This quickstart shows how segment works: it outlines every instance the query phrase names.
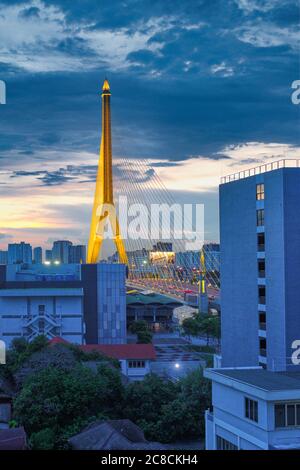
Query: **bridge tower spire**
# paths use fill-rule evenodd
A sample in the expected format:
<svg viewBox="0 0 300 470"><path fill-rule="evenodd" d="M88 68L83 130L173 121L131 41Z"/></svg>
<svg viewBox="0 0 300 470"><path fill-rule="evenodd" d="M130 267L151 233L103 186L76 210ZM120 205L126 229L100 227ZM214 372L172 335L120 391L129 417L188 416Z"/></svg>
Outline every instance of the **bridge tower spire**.
<svg viewBox="0 0 300 470"><path fill-rule="evenodd" d="M110 107L110 101L111 95L109 82L105 78L102 89L102 131L99 160L91 222L87 261L89 263L96 263L98 262L104 237L104 228L108 219L112 229L113 237L119 256L119 262L127 264L128 261L126 253L124 243L121 237L119 222L117 218L113 195L112 160L111 118Z"/></svg>

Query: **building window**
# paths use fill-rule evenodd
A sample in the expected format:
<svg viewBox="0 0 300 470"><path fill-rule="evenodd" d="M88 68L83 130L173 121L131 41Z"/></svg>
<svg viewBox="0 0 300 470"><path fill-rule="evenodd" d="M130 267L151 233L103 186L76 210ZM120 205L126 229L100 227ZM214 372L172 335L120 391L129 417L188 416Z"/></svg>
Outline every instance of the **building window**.
<svg viewBox="0 0 300 470"><path fill-rule="evenodd" d="M245 417L253 421L258 422L258 402L249 398L245 397Z"/></svg>
<svg viewBox="0 0 300 470"><path fill-rule="evenodd" d="M265 305L266 301L266 287L264 286L258 286L258 298L259 304L264 305Z"/></svg>
<svg viewBox="0 0 300 470"><path fill-rule="evenodd" d="M263 233L258 233L257 236L257 248L258 252L264 252L265 250L265 234Z"/></svg>
<svg viewBox="0 0 300 470"><path fill-rule="evenodd" d="M256 200L264 200L264 185L263 183L261 184L257 184L256 187Z"/></svg>
<svg viewBox="0 0 300 470"><path fill-rule="evenodd" d="M296 403L277 403L274 408L275 412L275 428L281 427L300 426L300 402Z"/></svg>
<svg viewBox="0 0 300 470"><path fill-rule="evenodd" d="M266 330L266 312L259 311L259 329L264 330Z"/></svg>
<svg viewBox="0 0 300 470"><path fill-rule="evenodd" d="M38 315L40 316L44 316L45 312L45 305L38 305Z"/></svg>
<svg viewBox="0 0 300 470"><path fill-rule="evenodd" d="M145 361L141 360L142 361L138 361L132 360L128 362L128 367L131 368L145 368Z"/></svg>
<svg viewBox="0 0 300 470"><path fill-rule="evenodd" d="M258 262L258 277L261 278L265 278L265 259L259 259Z"/></svg>
<svg viewBox="0 0 300 470"><path fill-rule="evenodd" d="M266 338L259 338L259 352L260 356L266 357L267 345L267 343Z"/></svg>
<svg viewBox="0 0 300 470"><path fill-rule="evenodd" d="M264 209L260 209L256 211L257 213L257 226L264 226Z"/></svg>
<svg viewBox="0 0 300 470"><path fill-rule="evenodd" d="M216 438L216 442L217 450L238 450L238 447L234 444L227 440L217 435Z"/></svg>

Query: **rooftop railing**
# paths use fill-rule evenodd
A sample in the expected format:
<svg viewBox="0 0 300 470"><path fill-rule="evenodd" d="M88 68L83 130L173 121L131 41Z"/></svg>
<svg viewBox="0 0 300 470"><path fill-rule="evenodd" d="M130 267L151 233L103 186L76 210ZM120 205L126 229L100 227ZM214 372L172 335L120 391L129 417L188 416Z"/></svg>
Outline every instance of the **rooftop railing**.
<svg viewBox="0 0 300 470"><path fill-rule="evenodd" d="M283 168L300 168L300 159L284 159L269 163L249 169L245 170L222 177L221 178L221 184L223 184L238 180L257 175L265 173L270 171L277 170Z"/></svg>

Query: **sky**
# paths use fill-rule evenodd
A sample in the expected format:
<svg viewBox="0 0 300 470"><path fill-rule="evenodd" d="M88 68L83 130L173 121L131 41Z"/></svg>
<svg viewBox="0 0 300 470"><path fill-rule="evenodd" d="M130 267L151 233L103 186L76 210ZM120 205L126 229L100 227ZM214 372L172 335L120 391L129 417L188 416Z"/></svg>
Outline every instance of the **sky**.
<svg viewBox="0 0 300 470"><path fill-rule="evenodd" d="M135 168L135 161L148 161L177 203L203 203L205 210L205 240L218 240L218 185L222 176L278 159L300 157L299 121L299 107L291 102L292 82L299 79L299 5L297 0L131 0L107 2L102 0L26 1L0 0L0 79L6 82L6 105L0 105L0 249L5 249L8 243L24 240L49 248L55 239L70 239L75 243L87 243L99 149L101 122L101 87L105 77L109 78L112 94L112 122L115 187L122 172L122 162L124 158ZM138 184L141 190L147 191L142 174Z"/></svg>

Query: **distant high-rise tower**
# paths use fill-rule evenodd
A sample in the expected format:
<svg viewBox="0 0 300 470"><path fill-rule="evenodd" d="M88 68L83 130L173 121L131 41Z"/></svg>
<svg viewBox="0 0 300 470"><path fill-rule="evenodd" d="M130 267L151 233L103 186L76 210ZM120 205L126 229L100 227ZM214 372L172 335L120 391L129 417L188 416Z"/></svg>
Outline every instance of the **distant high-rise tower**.
<svg viewBox="0 0 300 470"><path fill-rule="evenodd" d="M84 245L73 245L69 246L69 263L76 263L85 264L86 262L86 246Z"/></svg>
<svg viewBox="0 0 300 470"><path fill-rule="evenodd" d="M59 241L54 241L52 251L52 261L60 262L60 263L64 264L68 264L69 262L69 247L72 246L72 242L67 240L57 240Z"/></svg>
<svg viewBox="0 0 300 470"><path fill-rule="evenodd" d="M42 264L42 248L40 247L36 247L36 249L35 247L33 251L34 257L33 255L34 261L34 263L37 264Z"/></svg>
<svg viewBox="0 0 300 470"><path fill-rule="evenodd" d="M93 209L91 222L87 261L89 263L98 263L101 247L104 237L104 228L108 219L112 229L113 237L119 256L120 262L127 264L127 257L124 244L120 232L119 222L117 218L116 213L113 196L112 165L112 150L111 129L110 106L110 98L111 96L109 82L105 79L102 90L102 133L99 162L97 175Z"/></svg>
<svg viewBox="0 0 300 470"><path fill-rule="evenodd" d="M19 243L8 244L8 264L32 263L32 248L30 244L23 242Z"/></svg>

